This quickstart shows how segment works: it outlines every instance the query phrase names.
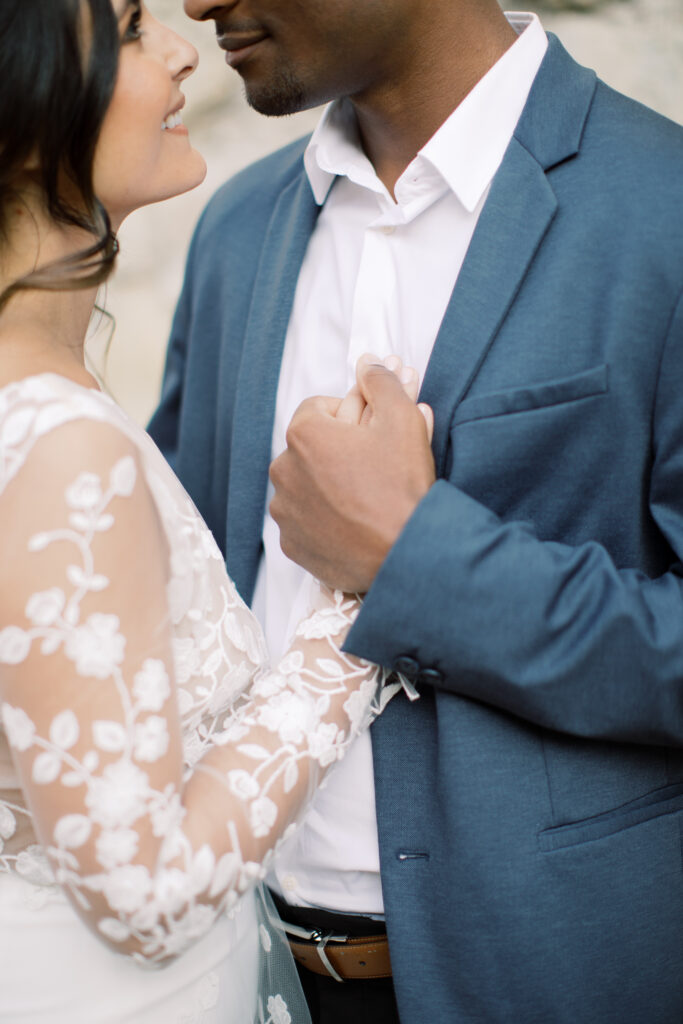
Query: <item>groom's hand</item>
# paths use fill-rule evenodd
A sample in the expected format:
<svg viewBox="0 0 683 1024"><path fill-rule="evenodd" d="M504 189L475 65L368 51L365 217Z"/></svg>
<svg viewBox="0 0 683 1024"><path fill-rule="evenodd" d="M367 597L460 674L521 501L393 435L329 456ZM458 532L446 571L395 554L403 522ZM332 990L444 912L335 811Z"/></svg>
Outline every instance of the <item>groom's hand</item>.
<svg viewBox="0 0 683 1024"><path fill-rule="evenodd" d="M349 592L367 592L387 554L415 508L436 479L425 416L405 392L398 377L381 365L367 364L359 372L358 384L366 405L361 424L351 423L336 415L340 405L339 399L313 398L301 403L287 431L287 448L271 465L270 476L276 491L269 510L280 528L282 552L328 585Z"/></svg>

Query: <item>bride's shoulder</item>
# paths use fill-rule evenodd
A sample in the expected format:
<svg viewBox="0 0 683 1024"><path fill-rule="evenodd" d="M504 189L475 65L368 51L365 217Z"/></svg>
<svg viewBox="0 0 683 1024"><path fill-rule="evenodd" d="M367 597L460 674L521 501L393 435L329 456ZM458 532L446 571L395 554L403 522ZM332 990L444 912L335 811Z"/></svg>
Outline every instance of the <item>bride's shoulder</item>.
<svg viewBox="0 0 683 1024"><path fill-rule="evenodd" d="M137 461L139 446L125 416L112 400L96 389L59 375L48 373L13 380L0 388L0 495L16 477L18 487L20 477L28 488L40 485L41 493L48 493L52 486L61 486L73 474L103 474L122 458L131 457Z"/></svg>

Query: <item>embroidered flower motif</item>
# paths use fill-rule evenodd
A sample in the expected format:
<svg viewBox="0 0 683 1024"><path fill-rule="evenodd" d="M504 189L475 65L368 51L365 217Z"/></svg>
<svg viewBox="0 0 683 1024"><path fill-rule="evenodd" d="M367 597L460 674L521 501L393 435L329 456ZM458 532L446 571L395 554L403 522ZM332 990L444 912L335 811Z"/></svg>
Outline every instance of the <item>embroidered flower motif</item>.
<svg viewBox="0 0 683 1024"><path fill-rule="evenodd" d="M270 1021L274 1024L291 1024L292 1020L286 1004L281 995L279 995L269 997L267 1003L267 1008L270 1015Z"/></svg>
<svg viewBox="0 0 683 1024"><path fill-rule="evenodd" d="M66 489L66 500L70 508L86 511L93 511L102 501L101 479L95 474L83 471L78 477L74 483Z"/></svg>
<svg viewBox="0 0 683 1024"><path fill-rule="evenodd" d="M260 880L273 859L276 833L291 834L290 810L324 768L342 755L352 732L370 720L377 674L371 667L359 694L349 695L358 685L359 663L339 653L339 639L355 615L355 604L343 595L323 593L321 604L331 605L313 614L298 633L314 646L285 655L270 673L262 630L227 578L219 547L146 437L140 441L141 460L127 455L95 472L82 472L64 491L69 510L62 528L26 535L28 553L50 549L60 573L35 594L22 593L17 622L0 631L0 662L19 665L29 654L47 656L62 652L68 660L63 704L59 706L59 685L53 686L47 720L41 708L39 735L32 721L32 686L25 687L26 705L0 705L9 741L19 751L31 750L28 786L47 787L41 796L63 810L52 824L51 852L60 882L69 888L101 936L116 944L134 943L133 959L161 962L181 952L211 927L219 914L236 912L242 894ZM139 651L134 594L116 617L116 590L98 569L96 556L114 535L115 514L142 474L154 498L168 543L170 619L157 625L169 631L173 649L173 673L160 658L148 657L126 675L126 635L131 631L129 647ZM79 415L120 427L120 415L106 399L68 385L35 382L30 397L41 407L22 409L24 387L0 390L0 433L18 401L20 410L8 429L13 450L4 449L0 466L0 493L30 451L38 425L46 432L73 420L76 396ZM202 840L180 793L199 793L205 780L225 786L216 834L230 837L225 846ZM44 855L35 845L0 859L0 871L10 868L48 893L56 880ZM192 1021L217 1004L218 977L211 973L192 992ZM244 760L238 769L228 756L219 772L209 760L195 772L196 761L230 743ZM17 833L15 807L0 803L0 846ZM291 1014L281 994L268 998L269 1024L291 1024ZM181 711L183 763L171 735L176 706ZM257 934L265 956L277 948L265 922ZM174 782L145 768L168 756ZM75 673L101 682L73 686ZM278 801L284 793L287 810L281 815ZM68 389L56 402L54 387ZM103 918L101 895L110 905ZM177 791L179 775L189 787ZM345 700L348 719L338 708Z"/></svg>
<svg viewBox="0 0 683 1024"><path fill-rule="evenodd" d="M137 853L139 842L139 835L131 829L118 829L116 830L102 830L96 841L96 855L99 863L105 871L109 871L116 867L129 863Z"/></svg>
<svg viewBox="0 0 683 1024"><path fill-rule="evenodd" d="M253 801L249 808L249 815L250 823L254 837L258 838L268 835L276 821L278 813L277 805L268 797L262 797Z"/></svg>
<svg viewBox="0 0 683 1024"><path fill-rule="evenodd" d="M183 686L199 671L201 659L199 651L195 642L192 638L174 638L173 643L173 655L176 681L179 686Z"/></svg>
<svg viewBox="0 0 683 1024"><path fill-rule="evenodd" d="M166 753L169 743L169 737L165 719L155 715L149 717L143 722L135 726L135 755L138 760L146 762L155 762Z"/></svg>
<svg viewBox="0 0 683 1024"><path fill-rule="evenodd" d="M65 653L70 660L74 661L79 675L107 679L123 661L125 649L125 638L118 632L120 624L117 615L95 613L90 616L82 626L78 627L67 635L65 646Z"/></svg>
<svg viewBox="0 0 683 1024"><path fill-rule="evenodd" d="M94 778L90 781L85 799L92 821L105 828L113 829L130 826L145 813L148 791L148 777L137 766L126 760L122 760L106 766L101 776Z"/></svg>
<svg viewBox="0 0 683 1024"><path fill-rule="evenodd" d="M141 670L136 673L134 679L133 693L137 700L141 710L150 711L160 711L170 695L170 685L167 671L163 661L156 659L145 659Z"/></svg>
<svg viewBox="0 0 683 1024"><path fill-rule="evenodd" d="M160 912L166 915L174 916L181 912L192 897L192 889L188 874L178 868L169 868L158 873L154 883L154 898Z"/></svg>
<svg viewBox="0 0 683 1024"><path fill-rule="evenodd" d="M237 797L243 800L251 799L258 795L260 788L256 779L246 771L241 769L235 769L228 772L228 778L230 789Z"/></svg>
<svg viewBox="0 0 683 1024"><path fill-rule="evenodd" d="M258 722L272 732L278 732L282 743L300 743L305 732L311 732L317 726L319 718L316 708L316 702L307 695L298 695L288 690L270 699L268 704L263 706L258 712Z"/></svg>
<svg viewBox="0 0 683 1024"><path fill-rule="evenodd" d="M320 610L300 624L296 631L296 636L309 640L331 638L340 634L348 624L348 617L336 608L329 608Z"/></svg>
<svg viewBox="0 0 683 1024"><path fill-rule="evenodd" d="M267 698L271 697L285 689L289 680L284 675L277 673L268 673L259 677L253 684L253 690L254 694L260 697Z"/></svg>
<svg viewBox="0 0 683 1024"><path fill-rule="evenodd" d="M55 587L45 591L33 594L26 605L26 616L35 625L41 627L47 627L53 624L59 617L65 605L65 593L59 588Z"/></svg>
<svg viewBox="0 0 683 1024"><path fill-rule="evenodd" d="M339 735L339 730L335 723L321 723L314 733L310 734L308 738L308 747L310 755L323 767L333 763L340 755L341 751L336 742Z"/></svg>
<svg viewBox="0 0 683 1024"><path fill-rule="evenodd" d="M131 914L142 905L152 890L152 883L148 868L142 865L128 865L115 868L104 876L102 893L113 911L127 914Z"/></svg>

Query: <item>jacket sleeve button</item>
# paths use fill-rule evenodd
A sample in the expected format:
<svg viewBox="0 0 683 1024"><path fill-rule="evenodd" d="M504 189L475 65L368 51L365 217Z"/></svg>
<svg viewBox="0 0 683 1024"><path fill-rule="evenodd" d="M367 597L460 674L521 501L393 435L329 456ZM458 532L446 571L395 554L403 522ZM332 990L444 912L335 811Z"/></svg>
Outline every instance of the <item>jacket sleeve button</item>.
<svg viewBox="0 0 683 1024"><path fill-rule="evenodd" d="M418 673L417 681L426 685L437 687L443 684L444 678L442 671L432 668L425 668Z"/></svg>
<svg viewBox="0 0 683 1024"><path fill-rule="evenodd" d="M420 667L418 662L412 657L406 655L397 657L394 661L393 666L394 670L411 680L417 679Z"/></svg>

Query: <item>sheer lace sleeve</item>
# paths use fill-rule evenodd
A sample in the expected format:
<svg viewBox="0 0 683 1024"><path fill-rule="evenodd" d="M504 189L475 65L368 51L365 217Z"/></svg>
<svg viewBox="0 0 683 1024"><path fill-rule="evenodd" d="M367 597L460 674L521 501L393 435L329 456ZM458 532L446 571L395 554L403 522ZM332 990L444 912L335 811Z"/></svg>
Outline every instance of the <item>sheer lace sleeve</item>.
<svg viewBox="0 0 683 1024"><path fill-rule="evenodd" d="M292 647L274 671L258 669L258 658L237 619L249 615L226 576L219 626L199 633L201 714L194 724L195 743L184 747L187 694L177 686L177 674L188 670L177 654L185 642L174 628L174 564L181 556L169 543L138 447L110 423L83 420L59 425L42 436L0 493L2 581L0 585L0 695L3 722L23 791L56 877L87 924L114 949L147 963L163 963L195 940L261 875L277 841L290 829L316 784L375 713L380 670L341 652L340 647L357 609L357 601L340 594L320 594L319 608L300 626ZM247 686L236 701L225 698L234 691L235 672ZM194 595L194 622L200 624Z"/></svg>

